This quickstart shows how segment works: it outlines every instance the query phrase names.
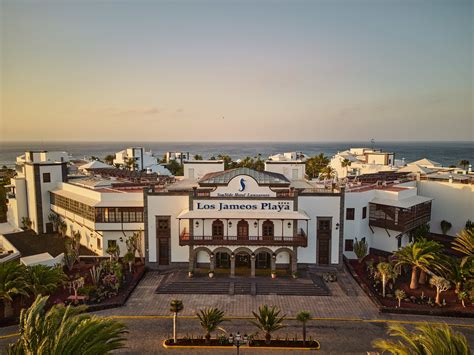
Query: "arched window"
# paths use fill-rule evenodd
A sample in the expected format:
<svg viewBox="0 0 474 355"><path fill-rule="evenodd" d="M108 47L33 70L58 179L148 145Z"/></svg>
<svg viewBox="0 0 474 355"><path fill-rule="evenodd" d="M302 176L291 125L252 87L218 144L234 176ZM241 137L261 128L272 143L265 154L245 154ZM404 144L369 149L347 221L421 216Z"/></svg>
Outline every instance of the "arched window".
<svg viewBox="0 0 474 355"><path fill-rule="evenodd" d="M212 236L215 237L223 237L224 226L222 221L220 220L214 220L212 224Z"/></svg>
<svg viewBox="0 0 474 355"><path fill-rule="evenodd" d="M268 220L267 220L263 222L262 229L262 233L263 237L273 237L274 235L274 224L272 221Z"/></svg>

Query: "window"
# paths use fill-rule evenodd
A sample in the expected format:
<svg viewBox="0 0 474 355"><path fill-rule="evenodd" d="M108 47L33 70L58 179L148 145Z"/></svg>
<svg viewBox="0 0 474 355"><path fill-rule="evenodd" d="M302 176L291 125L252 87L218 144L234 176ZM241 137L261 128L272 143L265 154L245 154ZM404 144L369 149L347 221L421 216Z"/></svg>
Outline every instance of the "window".
<svg viewBox="0 0 474 355"><path fill-rule="evenodd" d="M43 183L47 183L51 182L51 177L50 173L43 173Z"/></svg>
<svg viewBox="0 0 474 355"><path fill-rule="evenodd" d="M346 211L346 219L349 220L354 220L355 210L354 208L347 208Z"/></svg>
<svg viewBox="0 0 474 355"><path fill-rule="evenodd" d="M107 246L108 248L112 247L116 247L117 245L117 241L115 240L108 240L107 242Z"/></svg>
<svg viewBox="0 0 474 355"><path fill-rule="evenodd" d="M363 207L362 212L362 219L366 219L367 215L367 207Z"/></svg>
<svg viewBox="0 0 474 355"><path fill-rule="evenodd" d="M262 233L263 237L273 237L274 235L274 225L272 221L266 220L267 221L263 222L262 229Z"/></svg>
<svg viewBox="0 0 474 355"><path fill-rule="evenodd" d="M98 236L97 241L97 249L101 249L101 240Z"/></svg>
<svg viewBox="0 0 474 355"><path fill-rule="evenodd" d="M212 236L215 237L221 237L223 236L223 232L224 226L222 221L218 220L217 220L212 223Z"/></svg>
<svg viewBox="0 0 474 355"><path fill-rule="evenodd" d="M345 242L345 251L352 251L354 250L353 247L354 240L352 239L346 239Z"/></svg>

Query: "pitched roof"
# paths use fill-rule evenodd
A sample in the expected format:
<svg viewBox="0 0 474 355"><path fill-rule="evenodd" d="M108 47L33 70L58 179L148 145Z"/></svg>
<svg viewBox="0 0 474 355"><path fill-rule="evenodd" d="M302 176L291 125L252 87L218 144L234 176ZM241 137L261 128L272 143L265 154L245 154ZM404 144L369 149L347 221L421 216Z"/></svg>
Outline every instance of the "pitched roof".
<svg viewBox="0 0 474 355"><path fill-rule="evenodd" d="M258 171L248 168L243 167L224 171L220 172L216 172L207 174L200 179L199 182L200 185L226 185L235 177L241 175L247 175L255 179L259 185L280 185L287 186L291 183L284 175L276 173L265 171Z"/></svg>
<svg viewBox="0 0 474 355"><path fill-rule="evenodd" d="M408 164L409 165L419 165L425 167L432 167L441 166L441 164L439 163L426 158L424 158Z"/></svg>
<svg viewBox="0 0 474 355"><path fill-rule="evenodd" d="M86 164L79 166L79 169L84 170L89 169L106 168L110 168L111 166L106 164L99 161L94 160Z"/></svg>

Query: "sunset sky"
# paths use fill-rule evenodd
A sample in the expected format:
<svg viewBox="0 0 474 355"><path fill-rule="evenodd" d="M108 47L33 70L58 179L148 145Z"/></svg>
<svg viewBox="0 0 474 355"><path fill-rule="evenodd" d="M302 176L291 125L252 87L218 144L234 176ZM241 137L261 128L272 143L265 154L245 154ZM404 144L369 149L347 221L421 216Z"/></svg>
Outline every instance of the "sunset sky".
<svg viewBox="0 0 474 355"><path fill-rule="evenodd" d="M199 141L291 141L388 140L473 140L473 1L380 0L288 1L47 1L1 0L1 101L0 140Z"/></svg>

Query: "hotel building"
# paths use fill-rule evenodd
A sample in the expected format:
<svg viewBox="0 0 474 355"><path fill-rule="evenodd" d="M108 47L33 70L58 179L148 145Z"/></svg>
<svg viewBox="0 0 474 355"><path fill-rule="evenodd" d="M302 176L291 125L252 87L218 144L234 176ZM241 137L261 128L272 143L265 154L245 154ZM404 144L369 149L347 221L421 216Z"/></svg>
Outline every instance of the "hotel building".
<svg viewBox="0 0 474 355"><path fill-rule="evenodd" d="M126 252L124 240L129 235L139 232L142 236L142 250L148 266L157 269L181 266L193 271L198 267L227 269L231 276L238 269L246 269L251 277L260 269L272 270L284 268L291 273L297 270L298 265L341 267L343 254L352 259L354 242L365 238L370 248L387 252L393 252L410 241L411 232L417 227L431 221L432 217L450 220L453 224L452 234L456 234L472 213L474 191L471 176L446 181L432 176L415 176L411 173L383 173L360 176L341 185L327 186L319 182L305 180L304 164L299 160L266 161L265 171L256 171L246 168L224 170L224 163L218 160L184 161L184 177L171 177L112 168L88 170L87 175L67 176L67 154L54 152L28 152L19 159L18 174L12 181L8 205L9 223L21 227L22 216L32 219L32 227L38 234L53 230L47 216L53 211L67 223L67 236L79 231L82 244L101 256L107 256L106 250L110 245L119 244L122 255ZM462 201L462 211L456 207L456 201ZM437 220L432 227L436 231ZM444 206L450 206L448 213Z"/></svg>

